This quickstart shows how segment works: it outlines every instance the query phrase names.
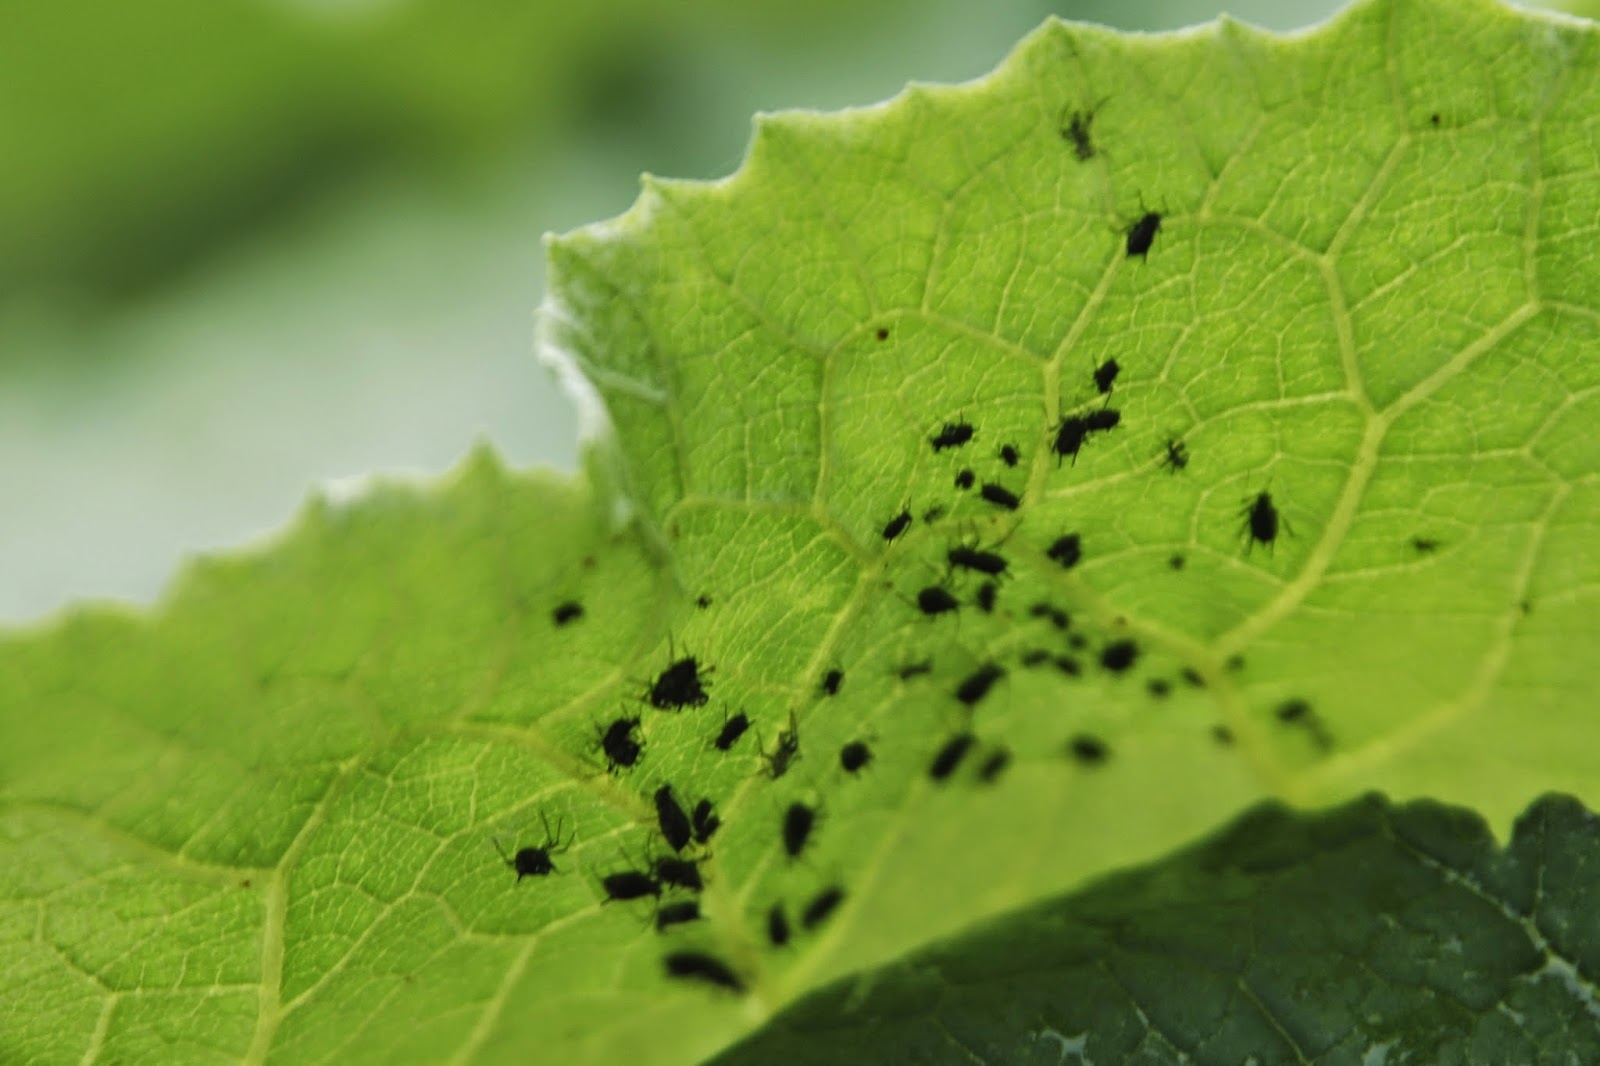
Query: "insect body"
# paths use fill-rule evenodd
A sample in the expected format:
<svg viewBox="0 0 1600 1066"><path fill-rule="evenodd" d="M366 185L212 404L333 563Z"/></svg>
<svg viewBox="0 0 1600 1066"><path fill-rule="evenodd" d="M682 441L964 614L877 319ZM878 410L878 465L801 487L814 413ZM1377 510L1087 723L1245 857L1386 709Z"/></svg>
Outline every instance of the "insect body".
<svg viewBox="0 0 1600 1066"><path fill-rule="evenodd" d="M933 616L955 610L959 607L959 601L947 590L939 586L929 586L919 591L917 599L919 609L926 615Z"/></svg>
<svg viewBox="0 0 1600 1066"><path fill-rule="evenodd" d="M715 749L725 752L731 749L732 745L738 741L747 730L750 724L748 717L745 712L741 711L725 722L714 743Z"/></svg>
<svg viewBox="0 0 1600 1066"><path fill-rule="evenodd" d="M700 920L702 916L698 902L691 900L665 904L656 911L656 929L660 931L674 925Z"/></svg>
<svg viewBox="0 0 1600 1066"><path fill-rule="evenodd" d="M656 678L647 696L648 701L658 709L677 710L687 706L702 706L710 699L703 686L700 666L696 658L688 656L674 662Z"/></svg>
<svg viewBox="0 0 1600 1066"><path fill-rule="evenodd" d="M977 741L972 733L961 733L952 737L939 749L929 767L928 773L930 778L938 783L949 778Z"/></svg>
<svg viewBox="0 0 1600 1066"><path fill-rule="evenodd" d="M542 811L540 816L545 830L546 838L542 845L519 848L514 855L508 854L496 839L491 838L497 850L508 867L516 871L518 883L525 876L543 877L558 871L551 858L551 854L558 854L570 845L570 839L564 843L560 838L561 824L559 820L555 832L551 831L545 816Z"/></svg>
<svg viewBox="0 0 1600 1066"><path fill-rule="evenodd" d="M981 486L980 493L984 500L1009 510L1016 510L1020 504L1020 498L1014 493L997 483L985 483Z"/></svg>
<svg viewBox="0 0 1600 1066"><path fill-rule="evenodd" d="M783 839L786 852L791 859L797 858L804 849L815 824L817 810L802 803L791 803L786 812L783 827Z"/></svg>
<svg viewBox="0 0 1600 1066"><path fill-rule="evenodd" d="M777 745L773 752L765 756L768 766L770 776L774 779L782 777L788 770L793 760L799 756L800 745L797 728L791 712L788 727L779 733Z"/></svg>
<svg viewBox="0 0 1600 1066"><path fill-rule="evenodd" d="M692 834L690 819L673 795L671 785L664 785L654 793L654 800L657 811L659 826L663 835L671 847L676 851L681 851L690 841Z"/></svg>
<svg viewBox="0 0 1600 1066"><path fill-rule="evenodd" d="M715 957L701 952L681 951L669 954L663 959L667 976L703 981L733 991L742 991L745 983L728 965Z"/></svg>
<svg viewBox="0 0 1600 1066"><path fill-rule="evenodd" d="M770 943L777 948L786 945L790 938L790 926L782 904L776 902L770 909L767 916L767 930Z"/></svg>
<svg viewBox="0 0 1600 1066"><path fill-rule="evenodd" d="M801 925L808 930L814 929L828 918L844 900L844 890L838 886L832 886L823 890L805 907L801 917Z"/></svg>
<svg viewBox="0 0 1600 1066"><path fill-rule="evenodd" d="M1108 394L1111 390L1114 382L1120 371L1120 366L1115 358L1107 360L1096 368L1093 375L1097 390L1101 395Z"/></svg>
<svg viewBox="0 0 1600 1066"><path fill-rule="evenodd" d="M1242 520L1241 530L1246 538L1247 553L1258 543L1266 546L1270 551L1279 533L1280 515L1267 491L1261 491L1243 507L1239 513Z"/></svg>
<svg viewBox="0 0 1600 1066"><path fill-rule="evenodd" d="M899 537L911 523L912 516L908 509L901 512L887 523L882 532L883 540L892 541Z"/></svg>
<svg viewBox="0 0 1600 1066"><path fill-rule="evenodd" d="M1003 445L999 451L998 456L1005 465L1009 467L1015 467L1019 461L1020 457L1017 447L1013 444L1008 443Z"/></svg>
<svg viewBox="0 0 1600 1066"><path fill-rule="evenodd" d="M660 884L647 873L640 871L628 870L603 876L602 883L609 901L627 901L639 899L645 896L660 897Z"/></svg>
<svg viewBox="0 0 1600 1066"><path fill-rule="evenodd" d="M1005 558L996 553L965 547L949 548L947 559L950 567L967 569L992 576L997 576L1006 572L1008 564Z"/></svg>
<svg viewBox="0 0 1600 1066"><path fill-rule="evenodd" d="M983 699L995 683L1005 676L1005 669L993 663L985 663L960 683L956 691L956 698L966 706L971 707Z"/></svg>
<svg viewBox="0 0 1600 1066"><path fill-rule="evenodd" d="M652 864L652 873L662 883L693 891L703 891L703 881L697 863L690 861L666 856L654 860Z"/></svg>
<svg viewBox="0 0 1600 1066"><path fill-rule="evenodd" d="M716 815L714 806L710 799L702 799L696 803L692 815L693 833L695 841L701 844L706 844L720 826L720 818Z"/></svg>
<svg viewBox="0 0 1600 1066"><path fill-rule="evenodd" d="M1186 446L1182 440L1168 437L1164 445L1166 453L1161 465L1172 473L1176 473L1187 466L1189 461Z"/></svg>
<svg viewBox="0 0 1600 1066"><path fill-rule="evenodd" d="M613 770L619 767L628 768L636 764L642 753L642 744L634 735L634 731L639 727L641 720L638 716L616 718L602 733L600 743L608 761L608 769Z"/></svg>
<svg viewBox="0 0 1600 1066"><path fill-rule="evenodd" d="M930 439L930 443L936 453L947 448L958 447L966 444L973 438L974 429L971 424L964 422L945 423L939 432Z"/></svg>
<svg viewBox="0 0 1600 1066"><path fill-rule="evenodd" d="M552 613L552 618L555 625L559 627L579 619L583 616L584 610L581 604L575 601L566 601L556 607Z"/></svg>
<svg viewBox="0 0 1600 1066"><path fill-rule="evenodd" d="M1046 552L1047 557L1058 563L1064 569L1070 569L1078 563L1081 557L1081 542L1078 534L1073 533L1061 536L1053 542Z"/></svg>
<svg viewBox="0 0 1600 1066"><path fill-rule="evenodd" d="M1155 237L1160 229L1162 216L1156 212L1146 211L1126 232L1126 256L1131 257L1137 256L1142 259L1146 258Z"/></svg>
<svg viewBox="0 0 1600 1066"><path fill-rule="evenodd" d="M840 765L846 772L854 774L869 763L873 757L869 745L860 741L852 741L843 746L840 751Z"/></svg>

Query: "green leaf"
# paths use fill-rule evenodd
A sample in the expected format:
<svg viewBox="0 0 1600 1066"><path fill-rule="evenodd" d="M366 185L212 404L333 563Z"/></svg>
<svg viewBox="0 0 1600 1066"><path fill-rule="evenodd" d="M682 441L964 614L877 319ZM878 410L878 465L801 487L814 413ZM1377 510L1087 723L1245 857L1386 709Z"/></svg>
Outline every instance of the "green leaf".
<svg viewBox="0 0 1600 1066"><path fill-rule="evenodd" d="M1424 801L1397 808L1372 796L1326 814L1300 818L1273 806L1252 811L1215 840L1144 869L1110 878L1078 896L1044 902L874 973L821 990L715 1061L718 1066L783 1062L797 1066L855 1061L939 1063L1303 1063L1558 1064L1600 1061L1600 999L1593 978L1600 960L1600 821L1569 799L1543 798L1519 819L1508 849L1497 851L1484 823L1469 812Z"/></svg>
<svg viewBox="0 0 1600 1066"><path fill-rule="evenodd" d="M508 478L482 457L439 495L389 491L348 510L313 506L292 536L258 556L197 566L152 618L92 610L0 646L0 1058L47 1061L696 1061L724 1048L809 991L1196 840L1265 797L1326 806L1373 788L1472 806L1500 831L1540 791L1597 799L1586 706L1594 687L1596 471L1596 283L1582 265L1596 226L1594 33L1488 6L1397 1L1362 5L1320 32L1282 41L1229 24L1153 39L1049 23L988 79L955 89L918 88L876 110L763 120L744 170L712 187L653 181L629 216L555 241L546 341L588 375L615 429L587 484ZM684 807L711 799L724 823L701 859L703 920L657 932L650 902L604 903L603 878L665 854L655 794L667 784ZM638 765L607 768L600 740L616 719L640 715ZM1106 408L1121 418L1058 461L1061 420ZM1001 553L1008 572L995 582L949 565L953 546ZM1011 512L954 485L964 468L1022 497ZM1150 210L1163 216L1146 255L1129 257L1126 236ZM619 534L604 519L616 484L636 521ZM494 850L548 849L518 878ZM939 780L940 752L970 731L974 747ZM722 753L712 742L738 712L753 728ZM927 618L917 604L941 587L959 608ZM786 947L767 943L774 906L795 928ZM796 804L818 812L811 834L784 830ZM1266 491L1276 505L1259 508L1252 545L1240 509ZM929 440L967 421L974 439L935 450ZM855 742L874 757L850 774L838 754ZM1102 396L1092 374L1113 357L1121 373ZM665 959L683 951L692 972L669 979Z"/></svg>

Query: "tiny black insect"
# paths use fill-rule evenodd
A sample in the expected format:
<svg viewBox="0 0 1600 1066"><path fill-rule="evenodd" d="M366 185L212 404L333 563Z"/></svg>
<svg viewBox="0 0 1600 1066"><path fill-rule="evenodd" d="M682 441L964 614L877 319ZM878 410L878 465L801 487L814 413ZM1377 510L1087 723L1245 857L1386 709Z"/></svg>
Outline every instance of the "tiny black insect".
<svg viewBox="0 0 1600 1066"><path fill-rule="evenodd" d="M526 876L542 877L558 871L550 856L564 851L571 843L570 839L564 842L560 839L561 823L558 819L556 830L552 832L542 811L541 820L545 829L546 839L542 845L519 848L514 856L507 853L497 839L491 838L506 865L517 873L517 882Z"/></svg>
<svg viewBox="0 0 1600 1066"><path fill-rule="evenodd" d="M1137 659L1139 652L1136 642L1130 639L1121 639L1107 644L1101 651L1100 658L1101 666L1114 673L1121 673L1129 669Z"/></svg>
<svg viewBox="0 0 1600 1066"><path fill-rule="evenodd" d="M674 925L700 920L702 918L698 901L689 900L667 904L657 909L656 917L656 929L660 931Z"/></svg>
<svg viewBox="0 0 1600 1066"><path fill-rule="evenodd" d="M899 537L911 523L912 517L910 511L905 509L887 523L882 532L883 540L892 541Z"/></svg>
<svg viewBox="0 0 1600 1066"><path fill-rule="evenodd" d="M947 557L950 567L968 569L996 577L1006 572L1008 564L1005 558L996 553L965 547L956 547L948 550Z"/></svg>
<svg viewBox="0 0 1600 1066"><path fill-rule="evenodd" d="M790 926L782 904L774 903L767 914L767 933L769 941L774 947L781 947L787 944L790 938Z"/></svg>
<svg viewBox="0 0 1600 1066"><path fill-rule="evenodd" d="M582 617L584 613L584 609L581 604L575 601L566 601L557 606L552 613L553 622L557 626L564 626Z"/></svg>
<svg viewBox="0 0 1600 1066"><path fill-rule="evenodd" d="M1087 637L1080 633L1072 633L1067 638L1067 642L1070 647L1075 650L1081 650L1087 647L1088 641Z"/></svg>
<svg viewBox="0 0 1600 1066"><path fill-rule="evenodd" d="M1090 412L1084 417L1088 432L1099 432L1111 430L1120 424L1120 409L1101 408Z"/></svg>
<svg viewBox="0 0 1600 1066"><path fill-rule="evenodd" d="M693 891L703 891L703 880L696 862L675 858L667 855L653 860L652 873L662 883Z"/></svg>
<svg viewBox="0 0 1600 1066"><path fill-rule="evenodd" d="M980 586L975 598L976 604L984 613L988 614L993 612L998 591L998 585L993 582L987 582Z"/></svg>
<svg viewBox="0 0 1600 1066"><path fill-rule="evenodd" d="M1242 669L1245 665L1245 659L1241 653L1235 653L1226 659L1224 665L1230 672L1236 672Z"/></svg>
<svg viewBox="0 0 1600 1066"><path fill-rule="evenodd" d="M992 783L997 780L1011 762L1012 756L1008 749L1001 747L991 752L984 760L980 766L978 772L979 778L985 783Z"/></svg>
<svg viewBox="0 0 1600 1066"><path fill-rule="evenodd" d="M814 929L828 918L842 902L845 895L843 889L837 885L825 889L807 904L801 916L801 925L808 930Z"/></svg>
<svg viewBox="0 0 1600 1066"><path fill-rule="evenodd" d="M726 721L714 742L715 749L726 752L739 740L749 727L749 719L745 712L741 711Z"/></svg>
<svg viewBox="0 0 1600 1066"><path fill-rule="evenodd" d="M1081 543L1079 535L1075 533L1063 535L1055 540L1047 550L1046 555L1065 569L1071 569L1081 560Z"/></svg>
<svg viewBox="0 0 1600 1066"><path fill-rule="evenodd" d="M1057 455L1059 468L1061 459L1071 457L1074 464L1089 431L1088 421L1080 416L1069 416L1062 419L1058 426L1052 450Z"/></svg>
<svg viewBox="0 0 1600 1066"><path fill-rule="evenodd" d="M1035 648L1026 650L1019 656L1019 661L1022 666L1029 668L1041 666L1049 662L1052 657L1050 651Z"/></svg>
<svg viewBox="0 0 1600 1066"><path fill-rule="evenodd" d="M1029 610L1029 615L1035 618L1048 619L1055 628L1064 630L1070 626L1070 617L1067 612L1045 601L1041 601L1032 605Z"/></svg>
<svg viewBox="0 0 1600 1066"><path fill-rule="evenodd" d="M694 839L701 844L707 843L720 826L720 818L716 815L713 803L708 799L701 799L695 806L692 813Z"/></svg>
<svg viewBox="0 0 1600 1066"><path fill-rule="evenodd" d="M968 707L973 706L986 696L993 684L1005 676L1005 670L996 664L986 662L960 683L955 694L957 699Z"/></svg>
<svg viewBox="0 0 1600 1066"><path fill-rule="evenodd" d="M652 706L666 710L678 710L686 706L702 706L709 700L702 681L700 664L694 656L688 656L674 662L657 677L647 697Z"/></svg>
<svg viewBox="0 0 1600 1066"><path fill-rule="evenodd" d="M842 747L839 755L841 767L847 772L854 774L869 763L872 759L872 754L868 745L861 741L852 741Z"/></svg>
<svg viewBox="0 0 1600 1066"><path fill-rule="evenodd" d="M923 512L922 519L925 524L931 524L942 518L945 513L945 508L938 505L933 505Z"/></svg>
<svg viewBox="0 0 1600 1066"><path fill-rule="evenodd" d="M712 603L712 598L706 594L700 594L696 600L696 606L700 609L705 609L710 607Z"/></svg>
<svg viewBox="0 0 1600 1066"><path fill-rule="evenodd" d="M1168 564L1171 569L1176 570L1182 570L1186 564L1186 557L1181 553L1175 553L1169 557Z"/></svg>
<svg viewBox="0 0 1600 1066"><path fill-rule="evenodd" d="M1081 162L1091 160L1096 153L1091 134L1092 123L1096 112L1092 110L1079 110L1072 112L1068 120L1060 129L1061 137L1072 144L1075 156Z"/></svg>
<svg viewBox="0 0 1600 1066"><path fill-rule="evenodd" d="M965 490L971 489L975 481L975 477L974 472L970 469L962 469L957 474L955 478L955 486L960 489Z"/></svg>
<svg viewBox="0 0 1600 1066"><path fill-rule="evenodd" d="M1413 538L1411 542L1412 546L1418 553L1425 554L1431 553L1439 547L1439 540L1417 536Z"/></svg>
<svg viewBox="0 0 1600 1066"><path fill-rule="evenodd" d="M1015 467L1020 459L1019 451L1014 444L1003 444L998 453L998 458L1008 467Z"/></svg>
<svg viewBox="0 0 1600 1066"><path fill-rule="evenodd" d="M1431 113L1429 120L1431 125L1435 127L1439 126L1441 122L1441 115L1438 113Z"/></svg>
<svg viewBox="0 0 1600 1066"><path fill-rule="evenodd" d="M635 765L642 753L642 744L633 734L642 721L638 716L616 718L602 733L600 743L608 761L608 769L613 771L619 767L629 768Z"/></svg>
<svg viewBox="0 0 1600 1066"><path fill-rule="evenodd" d="M674 797L670 785L663 785L654 793L654 798L660 830L671 847L676 851L681 851L690 841L692 834L690 819Z"/></svg>
<svg viewBox="0 0 1600 1066"><path fill-rule="evenodd" d="M1107 360L1096 368L1093 375L1097 390L1102 395L1107 394L1112 390L1113 384L1120 371L1120 366L1114 358Z"/></svg>
<svg viewBox="0 0 1600 1066"><path fill-rule="evenodd" d="M928 775L933 781L940 782L947 780L954 772L976 742L976 737L970 733L959 733L952 737L938 750L929 766Z"/></svg>
<svg viewBox="0 0 1600 1066"><path fill-rule="evenodd" d="M902 680L909 680L915 677L926 675L932 673L932 665L931 660L923 660L902 665L898 671L898 677Z"/></svg>
<svg viewBox="0 0 1600 1066"><path fill-rule="evenodd" d="M1069 741L1068 751L1077 761L1085 765L1097 765L1104 762L1109 756L1109 750L1102 740L1085 734L1076 736Z"/></svg>
<svg viewBox="0 0 1600 1066"><path fill-rule="evenodd" d="M958 609L960 605L958 600L947 590L939 586L928 586L919 591L917 598L918 607L925 615L934 616Z"/></svg>
<svg viewBox="0 0 1600 1066"><path fill-rule="evenodd" d="M819 686L822 694L832 696L838 693L844 679L844 674L842 670L835 668L829 670L824 676Z"/></svg>
<svg viewBox="0 0 1600 1066"><path fill-rule="evenodd" d="M1246 538L1247 553L1258 543L1265 545L1270 550L1278 536L1280 521L1279 513L1267 491L1261 491L1252 499L1247 501L1239 513L1242 520L1241 531Z"/></svg>
<svg viewBox="0 0 1600 1066"><path fill-rule="evenodd" d="M890 331L884 327L880 327L875 330L875 336L877 340L882 341L888 339Z"/></svg>
<svg viewBox="0 0 1600 1066"><path fill-rule="evenodd" d="M1212 727L1211 734L1214 740L1220 745L1225 747L1233 745L1234 739L1232 731L1225 725L1218 724Z"/></svg>
<svg viewBox="0 0 1600 1066"><path fill-rule="evenodd" d="M1276 711L1276 715L1281 722L1290 723L1304 719L1311 715L1311 705L1304 699L1295 698L1286 701L1279 705Z"/></svg>
<svg viewBox="0 0 1600 1066"><path fill-rule="evenodd" d="M1020 498L1009 490L995 483L985 483L981 486L980 493L984 500L1009 510L1016 510L1020 504Z"/></svg>
<svg viewBox="0 0 1600 1066"><path fill-rule="evenodd" d="M1165 455L1161 465L1173 474L1187 467L1189 461L1186 444L1182 440L1168 437L1164 443Z"/></svg>
<svg viewBox="0 0 1600 1066"><path fill-rule="evenodd" d="M945 423L937 434L929 439L935 453L947 448L962 446L969 442L973 438L974 428L971 424L963 422L956 423Z"/></svg>
<svg viewBox="0 0 1600 1066"><path fill-rule="evenodd" d="M663 960L668 976L673 977L700 980L737 992L744 990L744 982L728 965L715 957L701 952L681 951L668 954Z"/></svg>
<svg viewBox="0 0 1600 1066"><path fill-rule="evenodd" d="M804 849L816 821L816 809L796 801L788 807L785 813L783 828L783 839L786 852L791 859L797 858Z"/></svg>
<svg viewBox="0 0 1600 1066"><path fill-rule="evenodd" d="M1128 257L1146 258L1155 237L1160 229L1162 216L1156 212L1146 211L1126 232L1126 253Z"/></svg>
<svg viewBox="0 0 1600 1066"><path fill-rule="evenodd" d="M1055 658L1054 663L1060 672L1068 676L1079 676L1082 669L1080 664L1073 656L1060 655Z"/></svg>
<svg viewBox="0 0 1600 1066"><path fill-rule="evenodd" d="M1186 667L1181 672L1182 678L1190 685L1197 688L1205 688L1205 680L1201 674L1193 668Z"/></svg>
<svg viewBox="0 0 1600 1066"><path fill-rule="evenodd" d="M633 869L603 876L602 883L608 897L608 901L629 901L642 898L646 896L660 897L660 884L647 873Z"/></svg>
<svg viewBox="0 0 1600 1066"><path fill-rule="evenodd" d="M772 753L765 756L770 775L774 779L782 777L787 771L793 760L798 757L800 748L797 728L791 712L788 727L784 730L780 731L776 747Z"/></svg>
<svg viewBox="0 0 1600 1066"><path fill-rule="evenodd" d="M1152 678L1147 683L1147 690L1152 697L1159 699L1165 698L1170 694L1171 688L1171 684L1169 680L1158 678Z"/></svg>

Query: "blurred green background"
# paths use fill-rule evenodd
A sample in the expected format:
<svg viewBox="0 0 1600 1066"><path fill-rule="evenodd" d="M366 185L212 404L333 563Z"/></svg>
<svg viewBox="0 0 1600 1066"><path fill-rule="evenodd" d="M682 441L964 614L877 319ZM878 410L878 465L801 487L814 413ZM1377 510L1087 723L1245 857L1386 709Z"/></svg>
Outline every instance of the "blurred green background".
<svg viewBox="0 0 1600 1066"><path fill-rule="evenodd" d="M153 600L184 553L239 544L283 526L313 485L336 496L357 492L368 474L444 471L482 437L514 463L576 466L577 419L531 355L532 314L542 294L541 234L621 213L634 200L639 172L714 179L738 167L755 110L856 105L889 97L909 80L957 81L983 74L1048 14L1143 30L1173 29L1215 17L1214 0L813 0L801 5L722 0L147 0L67 0L59 5L0 0L0 625L28 621L81 597ZM1240 19L1288 31L1329 16L1336 0L1247 0L1229 8Z"/></svg>

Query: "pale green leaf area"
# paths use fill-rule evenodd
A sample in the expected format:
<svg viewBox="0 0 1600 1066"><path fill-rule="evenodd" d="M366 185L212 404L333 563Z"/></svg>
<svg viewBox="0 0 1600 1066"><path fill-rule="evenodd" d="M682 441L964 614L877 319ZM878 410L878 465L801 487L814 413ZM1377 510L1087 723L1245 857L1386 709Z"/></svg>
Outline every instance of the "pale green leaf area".
<svg viewBox="0 0 1600 1066"><path fill-rule="evenodd" d="M859 979L823 989L717 1060L717 1066L831 1064L845 1061L1020 1064L1315 1063L1331 1066L1524 1064L1550 1066L1600 1061L1600 999L1593 979L1600 962L1600 822L1568 798L1544 798L1518 819L1508 848L1497 851L1482 821L1469 812L1422 801L1397 808L1371 797L1309 818L1269 807L1250 812L1216 839L1149 868L1113 877L1074 898L1045 902Z"/></svg>
<svg viewBox="0 0 1600 1066"><path fill-rule="evenodd" d="M875 110L764 119L740 174L713 186L652 181L629 216L553 241L547 347L570 354L598 391L615 431L587 483L509 477L483 457L437 494L390 491L347 509L315 505L286 540L251 556L196 566L150 617L90 609L0 647L0 1060L52 1062L695 1062L725 1048L810 990L1195 841L1263 798L1323 807L1372 789L1471 806L1500 834L1535 795L1555 789L1597 803L1589 701L1596 679L1595 474L1600 285L1582 262L1600 227L1594 33L1486 4L1364 3L1315 35L1277 39L1228 23L1181 36L1138 37L1049 23L988 79L955 89L916 88ZM705 891L605 904L601 879L669 854L653 796L668 783L682 806L714 802L722 828L681 851L699 862ZM609 769L600 736L634 714L643 753ZM1063 418L1119 412L1067 456L1051 454ZM1240 508L1267 491L1280 521L1271 543L1252 543ZM999 553L1007 572L993 581L949 564L954 547ZM1127 233L1147 209L1163 216L1145 257L1127 255ZM519 878L496 853L494 840L550 862ZM658 914L695 899L702 919L657 931ZM960 608L927 618L917 597L937 586ZM940 777L938 752L970 730L974 745ZM783 829L796 803L819 812L805 839ZM753 726L721 752L713 739L741 711ZM966 421L973 439L935 451L929 438ZM979 497L988 482L1020 496L1014 512ZM873 755L851 774L838 753L858 741ZM612 533L613 484L636 521ZM1121 372L1101 395L1091 374L1113 357ZM788 916L789 942L768 942L773 908ZM663 960L684 951L692 973L669 979Z"/></svg>

